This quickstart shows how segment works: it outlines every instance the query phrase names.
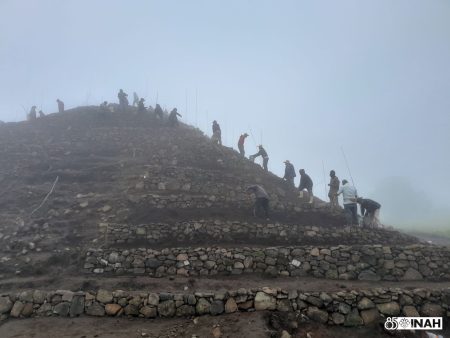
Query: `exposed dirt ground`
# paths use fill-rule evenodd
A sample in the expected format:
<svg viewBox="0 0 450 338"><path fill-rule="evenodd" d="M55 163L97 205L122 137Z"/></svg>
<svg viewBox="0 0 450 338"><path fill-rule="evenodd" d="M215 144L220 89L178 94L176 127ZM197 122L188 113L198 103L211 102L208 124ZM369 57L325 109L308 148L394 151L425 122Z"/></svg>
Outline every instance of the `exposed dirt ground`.
<svg viewBox="0 0 450 338"><path fill-rule="evenodd" d="M379 326L358 328L330 327L310 322L304 322L300 319L290 320L290 316L264 312L248 313L232 314L215 317L208 316L192 318L154 319L150 320L119 318L100 318L82 317L69 319L53 317L24 319L25 320L10 320L0 325L0 337L5 338L62 338L66 337L81 338L176 338L180 337L193 338L236 338L243 337L247 338L280 337L283 329L291 333L293 338L379 338L383 337L426 338L425 331L414 334L406 332L401 332L394 335L386 332ZM438 333L448 338L449 330Z"/></svg>
<svg viewBox="0 0 450 338"><path fill-rule="evenodd" d="M380 281L376 282L353 280L349 281L321 279L310 277L284 277L270 278L252 274L246 275L235 276L200 277L190 278L177 276L172 278L153 278L141 276L137 277L120 276L116 277L83 276L77 275L54 277L56 278L40 277L12 278L0 280L0 292L15 291L32 288L46 290L53 290L60 289L89 291L101 288L113 290L119 289L126 290L152 290L152 292L183 292L206 290L218 290L222 289L235 290L242 288L253 288L269 286L306 291L325 291L330 292L348 289L353 290L383 287L397 287L407 289L423 288L434 289L449 288L449 282L407 281L396 282Z"/></svg>

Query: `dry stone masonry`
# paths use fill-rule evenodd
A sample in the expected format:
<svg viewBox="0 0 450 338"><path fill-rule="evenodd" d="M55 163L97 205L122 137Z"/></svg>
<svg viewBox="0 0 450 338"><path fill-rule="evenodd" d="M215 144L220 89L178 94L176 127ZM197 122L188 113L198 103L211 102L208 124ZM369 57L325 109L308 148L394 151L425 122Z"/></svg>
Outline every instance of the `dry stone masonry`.
<svg viewBox="0 0 450 338"><path fill-rule="evenodd" d="M381 321L388 316L440 316L450 319L450 288L438 290L427 290L423 289L405 290L394 288L381 288L358 291L345 291L329 293L323 292L303 292L296 290L284 290L277 288L264 287L256 289L241 289L230 291L199 292L189 293L157 293L124 291L120 290L110 291L101 289L96 292L90 292L61 290L53 291L32 290L24 291L14 294L0 294L0 321L10 317L15 318L57 316L61 317L94 316L122 316L148 318L163 317L185 317L201 315L216 315L237 312L273 310L282 312L297 311L305 315L311 320L332 325L354 326L371 325Z"/></svg>
<svg viewBox="0 0 450 338"><path fill-rule="evenodd" d="M328 244L332 243L347 244L359 243L364 244L376 244L380 243L391 244L407 244L418 243L416 238L398 232L381 229L371 229L347 226L313 226L271 223L267 224L236 221L225 221L217 220L204 220L167 223L155 223L136 225L105 223L99 223L100 232L107 238L109 244L120 244L137 242L150 244L179 243L184 245L188 243L206 241L234 242L239 241L251 243L310 244Z"/></svg>
<svg viewBox="0 0 450 338"><path fill-rule="evenodd" d="M450 280L450 247L444 247L416 245L397 247L376 245L348 246L341 245L332 247L296 246L258 248L253 247L233 248L212 247L149 249L90 249L86 254L84 271L88 273L145 274L156 277L175 275L191 276L222 275L253 273L262 273L273 276L304 276L309 275L321 278L351 280L355 279L372 281L385 280L391 281L428 279L429 280Z"/></svg>

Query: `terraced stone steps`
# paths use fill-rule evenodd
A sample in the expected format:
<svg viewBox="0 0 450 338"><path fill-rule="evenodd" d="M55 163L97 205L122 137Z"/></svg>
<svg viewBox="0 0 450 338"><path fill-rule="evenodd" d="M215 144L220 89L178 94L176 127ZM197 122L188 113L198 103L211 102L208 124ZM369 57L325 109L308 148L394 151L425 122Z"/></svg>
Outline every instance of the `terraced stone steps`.
<svg viewBox="0 0 450 338"><path fill-rule="evenodd" d="M429 290L420 289L410 290L395 288L380 288L356 291L322 292L306 292L295 289L290 290L268 287L251 289L242 288L235 290L202 291L171 293L166 292L109 290L85 291L58 290L54 291L30 290L0 295L0 319L42 316L76 317L83 315L102 317L103 316L122 316L148 318L163 317L179 317L205 315L218 315L237 312L259 311L300 312L312 320L333 325L356 326L370 325L383 321L384 316L396 316L402 314L406 316L440 316L450 318L450 288Z"/></svg>
<svg viewBox="0 0 450 338"><path fill-rule="evenodd" d="M348 280L354 279L375 281L384 280L394 281L405 280L450 280L450 248L420 245L400 246L366 245L340 246L295 246L261 247L254 246L228 247L223 246L166 248L160 250L143 248L133 249L110 248L106 249L91 249L87 251L83 268L84 273L102 274L107 273L122 275L143 275L158 277L179 275L186 276L234 275L247 274L263 274L269 276L312 276L322 278Z"/></svg>

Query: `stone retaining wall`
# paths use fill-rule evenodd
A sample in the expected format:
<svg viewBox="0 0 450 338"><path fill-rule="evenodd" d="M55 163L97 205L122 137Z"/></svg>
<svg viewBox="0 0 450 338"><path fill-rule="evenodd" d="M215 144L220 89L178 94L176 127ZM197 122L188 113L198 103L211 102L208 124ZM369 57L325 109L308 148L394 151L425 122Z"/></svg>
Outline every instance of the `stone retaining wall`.
<svg viewBox="0 0 450 338"><path fill-rule="evenodd" d="M450 247L414 245L401 247L394 247L378 245L342 246L322 247L305 246L289 247L253 248L246 247L238 248L205 247L191 248L168 248L160 250L148 249L91 249L87 251L84 267L84 271L90 273L145 274L156 277L171 275L182 275L186 276L227 274L263 273L273 276L301 276L310 275L321 278L337 279L384 280L394 281L399 280L419 280L424 278L431 280L450 280Z"/></svg>
<svg viewBox="0 0 450 338"><path fill-rule="evenodd" d="M190 242L215 241L225 242L246 241L285 244L321 244L330 243L351 244L355 243L366 244L410 244L419 242L416 238L394 231L382 229L368 229L359 227L343 226L311 226L274 223L266 224L235 221L207 220L166 223L156 223L136 225L105 223L100 223L99 228L101 233L105 234L109 244L120 244L138 242L145 242L151 244L160 244L166 241L185 244Z"/></svg>
<svg viewBox="0 0 450 338"><path fill-rule="evenodd" d="M450 317L450 288L430 291L422 289L409 290L377 288L372 290L328 293L324 292L314 292L308 293L295 290L285 290L266 287L258 289L241 289L233 291L200 292L179 294L98 290L97 292L74 292L65 290L51 291L31 290L18 293L0 295L0 319L39 316L47 316L74 317L82 315L97 316L129 316L147 318L204 315L217 315L242 311L274 310L283 312L298 311L315 321L334 325L355 326L368 325L383 321L383 317L400 315L413 316Z"/></svg>

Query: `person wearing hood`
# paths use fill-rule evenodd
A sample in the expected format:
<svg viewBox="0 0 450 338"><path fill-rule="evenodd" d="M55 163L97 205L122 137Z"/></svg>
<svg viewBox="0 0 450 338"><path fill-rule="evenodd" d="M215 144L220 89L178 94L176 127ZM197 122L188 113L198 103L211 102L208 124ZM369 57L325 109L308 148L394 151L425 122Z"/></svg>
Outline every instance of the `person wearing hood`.
<svg viewBox="0 0 450 338"><path fill-rule="evenodd" d="M155 117L159 118L161 121L163 118L164 114L162 109L160 105L158 104L156 104L154 111Z"/></svg>
<svg viewBox="0 0 450 338"><path fill-rule="evenodd" d="M33 121L37 119L37 115L36 108L37 108L36 106L32 106L28 115L28 119L29 121Z"/></svg>
<svg viewBox="0 0 450 338"><path fill-rule="evenodd" d="M289 160L287 160L284 162L285 166L285 173L283 178L286 182L290 183L288 184L295 187L294 178L295 180L296 174L295 169L292 163L291 164Z"/></svg>
<svg viewBox="0 0 450 338"><path fill-rule="evenodd" d="M122 111L125 111L128 106L129 102L128 101L128 94L126 94L121 88L118 94L119 104L119 105Z"/></svg>

